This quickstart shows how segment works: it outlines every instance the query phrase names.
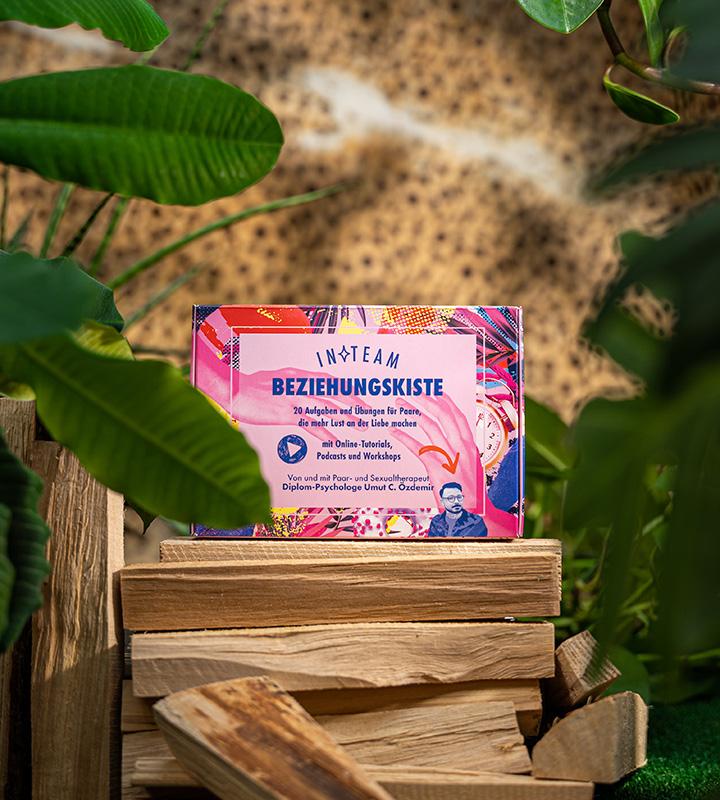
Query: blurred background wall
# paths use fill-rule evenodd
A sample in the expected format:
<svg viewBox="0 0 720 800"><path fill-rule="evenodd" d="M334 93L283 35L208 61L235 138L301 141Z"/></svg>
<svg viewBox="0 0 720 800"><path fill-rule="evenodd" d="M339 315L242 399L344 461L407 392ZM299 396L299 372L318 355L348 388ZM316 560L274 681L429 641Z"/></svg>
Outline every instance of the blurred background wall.
<svg viewBox="0 0 720 800"><path fill-rule="evenodd" d="M106 277L196 226L256 203L346 180L355 180L352 189L314 204L253 219L201 241L159 264L120 294L120 311L130 313L161 287L196 264L203 268L198 276L131 331L132 342L188 358L191 303L324 303L519 304L525 307L528 392L569 419L593 395L631 392L630 379L580 341L581 328L618 266L613 237L629 227L660 230L684 208L717 189L714 178L685 178L654 182L613 197L591 198L585 187L589 178L614 158L657 133L623 117L605 96L600 81L609 56L595 19L570 38L539 28L510 0L231 0L194 70L230 81L257 95L278 115L287 142L274 173L247 193L197 208L164 207L135 201L123 220L107 262ZM124 62L128 53L97 36L75 28L48 31L0 24L0 79L41 71ZM154 4L172 28L172 36L151 63L172 68L182 64L213 8L214 3L160 0ZM33 209L32 242L38 245L57 187L13 170L10 231ZM617 3L616 20L630 49L643 48L642 25L634 3ZM57 239L58 247L86 216L97 197L78 191ZM84 246L92 253L99 242L92 234ZM692 100L706 116L708 100Z"/></svg>

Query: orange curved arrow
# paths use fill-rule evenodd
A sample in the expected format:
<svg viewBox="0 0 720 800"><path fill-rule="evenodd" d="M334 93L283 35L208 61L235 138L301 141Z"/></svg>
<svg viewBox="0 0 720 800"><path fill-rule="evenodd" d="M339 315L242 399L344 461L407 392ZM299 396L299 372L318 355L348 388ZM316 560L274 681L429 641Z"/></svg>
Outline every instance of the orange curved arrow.
<svg viewBox="0 0 720 800"><path fill-rule="evenodd" d="M447 462L441 465L441 466L453 475L455 473L458 465L459 457L459 452L456 453L454 459L451 459L450 455L442 448L434 445L430 445L424 446L419 450L419 456L426 452L433 451L441 453L446 458Z"/></svg>

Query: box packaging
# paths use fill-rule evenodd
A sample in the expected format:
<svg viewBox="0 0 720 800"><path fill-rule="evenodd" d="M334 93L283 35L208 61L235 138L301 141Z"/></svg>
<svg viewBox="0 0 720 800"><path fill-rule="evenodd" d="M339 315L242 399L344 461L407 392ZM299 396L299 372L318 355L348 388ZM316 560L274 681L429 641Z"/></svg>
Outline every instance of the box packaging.
<svg viewBox="0 0 720 800"><path fill-rule="evenodd" d="M263 474L271 489L273 527L259 524L242 529L223 530L194 525L195 536L382 538L493 538L522 536L524 452L522 314L518 307L225 305L194 307L191 381L226 413L258 453Z"/></svg>

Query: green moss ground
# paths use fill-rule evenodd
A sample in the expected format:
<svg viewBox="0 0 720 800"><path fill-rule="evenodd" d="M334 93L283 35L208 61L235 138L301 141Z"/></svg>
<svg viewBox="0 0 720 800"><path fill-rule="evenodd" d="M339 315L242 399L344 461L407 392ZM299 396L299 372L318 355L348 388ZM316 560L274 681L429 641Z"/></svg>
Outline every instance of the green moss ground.
<svg viewBox="0 0 720 800"><path fill-rule="evenodd" d="M599 787L597 797L603 800L720 800L720 696L714 699L671 706L653 706L650 711L650 719L647 766L613 787Z"/></svg>

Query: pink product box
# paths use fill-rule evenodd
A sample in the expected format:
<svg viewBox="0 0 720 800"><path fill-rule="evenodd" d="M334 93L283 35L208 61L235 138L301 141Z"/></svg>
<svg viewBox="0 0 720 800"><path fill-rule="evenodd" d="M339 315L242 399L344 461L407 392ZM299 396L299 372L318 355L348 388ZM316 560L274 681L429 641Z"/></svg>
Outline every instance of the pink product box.
<svg viewBox="0 0 720 800"><path fill-rule="evenodd" d="M257 452L271 493L273 526L258 524L241 529L223 530L195 524L192 532L198 537L501 538L522 536L524 453L522 316L520 307L442 306L194 306L192 382L225 412Z"/></svg>

